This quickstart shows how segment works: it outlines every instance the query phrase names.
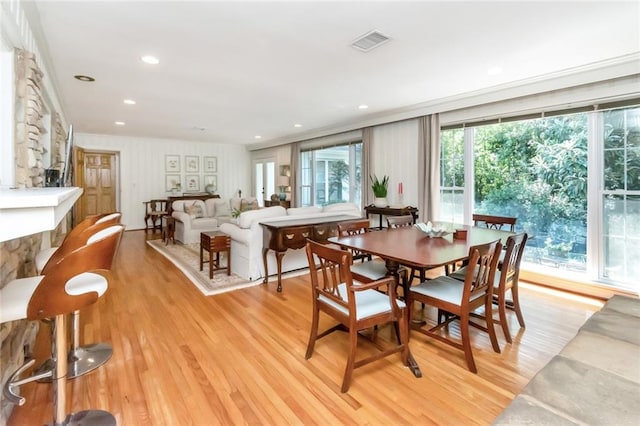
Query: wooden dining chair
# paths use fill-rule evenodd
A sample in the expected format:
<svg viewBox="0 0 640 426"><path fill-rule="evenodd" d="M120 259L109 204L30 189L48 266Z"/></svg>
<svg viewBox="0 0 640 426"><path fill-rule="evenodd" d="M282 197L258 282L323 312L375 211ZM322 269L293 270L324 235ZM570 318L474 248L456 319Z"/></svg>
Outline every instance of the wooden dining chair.
<svg viewBox="0 0 640 426"><path fill-rule="evenodd" d="M386 277L388 273L385 263L371 259L371 254L352 249L351 253L354 263L351 268L351 273L356 280L363 282L372 282ZM338 223L338 232L339 236L351 236L369 232L369 219L363 219ZM406 268L402 267L398 269L398 275L405 287L407 283L407 272ZM354 262L359 259L361 262Z"/></svg>
<svg viewBox="0 0 640 426"><path fill-rule="evenodd" d="M512 340L506 315L506 309L513 310L516 314L517 319L520 327L524 328L525 324L520 304L518 292L518 288L520 265L528 236L525 232L508 237L506 244L506 249L502 263L496 273L494 281L494 288L493 301L498 307L499 319L498 323L500 324L507 342L512 344ZM508 290L511 292L511 300L506 299Z"/></svg>
<svg viewBox="0 0 640 426"><path fill-rule="evenodd" d="M509 230L512 232L515 232L515 226L517 221L516 217L499 216L491 215L477 214L473 214L472 217L475 226L483 226L487 228L501 230L505 226L509 226Z"/></svg>
<svg viewBox="0 0 640 426"><path fill-rule="evenodd" d="M404 215L402 216L387 216L387 225L388 229L391 229L407 227L412 227L414 223L413 215ZM408 274L408 282L410 286L418 273L420 282L426 281L426 274L427 268L420 268L410 267Z"/></svg>
<svg viewBox="0 0 640 426"><path fill-rule="evenodd" d="M309 264L312 289L313 317L305 359L311 358L317 340L337 330L349 329L349 352L340 392L347 392L350 386L353 370L394 353L400 352L403 364L408 366L409 360L407 311L404 303L397 299L396 282L393 277L385 277L379 280L366 283L357 282L351 272L353 262L351 252L328 245L324 245L308 240L306 247L306 251ZM390 322L395 322L399 343L391 346L381 345L377 340L377 333L372 333L371 339L380 351L363 359L356 360L356 353L359 331ZM319 316L320 311L332 317L340 323L318 334ZM387 295L375 290L386 286Z"/></svg>
<svg viewBox="0 0 640 426"><path fill-rule="evenodd" d="M438 309L438 324L432 327L427 324L415 330L432 338L464 351L468 369L474 373L478 372L473 358L469 330L469 325L488 332L494 352L500 353L500 349L495 332L492 315L487 315L483 318L486 324L484 325L471 320L472 312L483 305L486 312L491 313L493 286L498 258L501 247L500 240L489 243L473 246L469 250L469 266L466 270L465 280L462 282L448 276L441 276L410 288L407 303L409 310L408 314L411 318L411 312L414 302L420 302ZM455 320L459 320L461 339L456 339L449 333L443 335L439 331ZM449 314L445 321L440 322L440 312L445 312Z"/></svg>

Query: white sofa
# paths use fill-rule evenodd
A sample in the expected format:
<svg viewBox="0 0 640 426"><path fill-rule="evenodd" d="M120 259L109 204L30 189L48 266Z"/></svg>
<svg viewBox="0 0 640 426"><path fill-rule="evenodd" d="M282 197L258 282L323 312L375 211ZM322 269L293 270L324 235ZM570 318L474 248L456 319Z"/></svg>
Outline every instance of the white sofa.
<svg viewBox="0 0 640 426"><path fill-rule="evenodd" d="M256 198L247 198L243 199L237 198L226 199L222 198L209 198L204 201L196 199L184 199L173 201L172 206L172 215L175 219L175 231L174 239L184 244L191 244L200 242L200 233L218 230L221 224L236 221L232 216L234 209L240 210L243 202L248 203L257 203ZM190 214L185 207L198 206L203 215L199 217L192 212Z"/></svg>
<svg viewBox="0 0 640 426"><path fill-rule="evenodd" d="M317 207L307 207L286 209L280 206L270 207L258 210L248 211L241 213L236 223L224 223L219 227L221 231L231 236L231 271L245 279L253 281L264 277L264 269L262 256L263 246L263 228L259 223L264 222L284 221L290 219L294 216L298 218L314 218L326 216L348 215L358 218L363 216L358 206L352 203L339 203L328 205L323 208ZM306 267L308 263L304 249L288 250L282 261L282 271L286 272ZM277 274L277 265L274 252L270 250L267 257L269 275Z"/></svg>

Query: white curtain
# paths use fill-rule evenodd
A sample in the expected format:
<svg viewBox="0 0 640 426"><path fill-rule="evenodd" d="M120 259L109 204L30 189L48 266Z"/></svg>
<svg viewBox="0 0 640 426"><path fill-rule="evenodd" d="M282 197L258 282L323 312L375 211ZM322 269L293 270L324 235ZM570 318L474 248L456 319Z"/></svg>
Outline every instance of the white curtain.
<svg viewBox="0 0 640 426"><path fill-rule="evenodd" d="M438 215L440 197L439 193L440 181L440 137L439 114L432 114L426 116L420 117L419 122L418 167L418 205L421 215L421 220L425 222L436 219Z"/></svg>
<svg viewBox="0 0 640 426"><path fill-rule="evenodd" d="M291 188L291 198L290 203L291 207L297 207L297 202L299 187L298 189L299 174L300 148L300 142L291 143L290 173L290 180L289 184Z"/></svg>
<svg viewBox="0 0 640 426"><path fill-rule="evenodd" d="M373 156L372 152L373 134L373 127L362 128L362 154L361 165L362 173L361 171L362 181L362 202L361 209L372 204L373 202L373 194L369 180L369 177L373 169Z"/></svg>

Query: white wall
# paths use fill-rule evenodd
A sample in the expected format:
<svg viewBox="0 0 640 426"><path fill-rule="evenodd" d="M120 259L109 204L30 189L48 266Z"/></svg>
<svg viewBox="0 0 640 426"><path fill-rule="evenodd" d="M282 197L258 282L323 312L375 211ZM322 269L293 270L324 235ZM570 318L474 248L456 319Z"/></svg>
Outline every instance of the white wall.
<svg viewBox="0 0 640 426"><path fill-rule="evenodd" d="M250 193L250 155L244 146L146 138L124 137L76 133L74 140L74 144L87 150L98 150L119 152L120 200L119 208L123 215L122 220L128 230L144 228L144 201L165 198L172 194L165 191L165 155L179 155L181 162L181 173L184 191L185 169L184 165L185 155L200 156L200 173L194 173L203 176L202 161L204 156L217 156L217 169L218 193L223 198L228 198L236 195L239 188L245 197Z"/></svg>
<svg viewBox="0 0 640 426"><path fill-rule="evenodd" d="M376 174L378 179L387 174L390 179L387 200L392 205L398 203L398 183L403 182L403 201L404 205L418 206L418 140L419 136L418 119L413 119L377 126L373 130L373 161L372 174ZM368 175L366 185L370 184Z"/></svg>

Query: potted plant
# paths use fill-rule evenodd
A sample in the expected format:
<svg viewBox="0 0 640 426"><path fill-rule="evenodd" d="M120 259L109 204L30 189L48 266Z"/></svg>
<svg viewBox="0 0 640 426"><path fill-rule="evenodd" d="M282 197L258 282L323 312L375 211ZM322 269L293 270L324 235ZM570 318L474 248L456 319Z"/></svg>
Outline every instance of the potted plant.
<svg viewBox="0 0 640 426"><path fill-rule="evenodd" d="M389 177L385 175L383 177L380 181L374 173L373 177L370 176L371 186L372 190L374 194L374 205L377 207L385 207L388 205L386 197L388 189Z"/></svg>

